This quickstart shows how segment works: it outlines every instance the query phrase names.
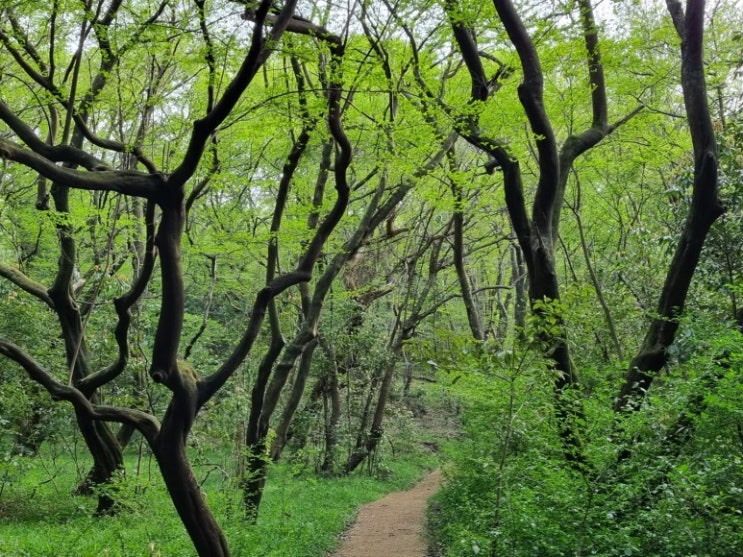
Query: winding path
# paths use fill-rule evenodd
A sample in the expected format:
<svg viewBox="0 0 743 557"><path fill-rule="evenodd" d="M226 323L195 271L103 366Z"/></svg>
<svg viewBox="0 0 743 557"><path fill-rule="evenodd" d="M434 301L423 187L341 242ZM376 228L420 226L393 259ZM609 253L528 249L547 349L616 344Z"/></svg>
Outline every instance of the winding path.
<svg viewBox="0 0 743 557"><path fill-rule="evenodd" d="M441 478L440 471L436 470L408 491L392 493L377 501L366 505L361 508L352 526L344 533L342 545L332 557L425 557L427 550L424 532L426 518L425 514L427 499L438 490Z"/></svg>

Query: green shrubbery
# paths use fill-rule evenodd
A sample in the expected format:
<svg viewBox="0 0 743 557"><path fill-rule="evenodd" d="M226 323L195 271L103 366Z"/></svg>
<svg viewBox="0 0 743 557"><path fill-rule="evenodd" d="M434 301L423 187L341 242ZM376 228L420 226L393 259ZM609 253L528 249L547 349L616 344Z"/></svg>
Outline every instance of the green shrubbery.
<svg viewBox="0 0 743 557"><path fill-rule="evenodd" d="M446 474L448 480L431 509L431 528L441 553L449 557L480 555L527 556L734 556L743 554L743 411L740 375L743 354L738 345L738 331L708 323L686 326L686 338L679 346L673 365L648 395L642 411L621 420L611 410L615 386L605 368L584 363L586 378L594 387L584 402L587 417L582 432L588 464L584 469L569 466L564 459L554 421L550 373L538 357L488 347L462 355L457 365L444 366L443 380L462 403L465 438L447 447L452 463Z"/></svg>

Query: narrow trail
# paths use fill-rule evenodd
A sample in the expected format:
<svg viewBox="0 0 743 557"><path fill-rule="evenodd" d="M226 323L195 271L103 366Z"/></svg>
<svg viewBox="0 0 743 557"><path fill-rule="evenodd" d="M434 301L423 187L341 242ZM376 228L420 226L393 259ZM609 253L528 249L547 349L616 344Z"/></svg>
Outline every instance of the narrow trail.
<svg viewBox="0 0 743 557"><path fill-rule="evenodd" d="M426 503L429 497L437 491L441 480L440 471L436 470L430 474L408 491L392 493L377 501L366 505L361 508L354 523L344 535L341 547L330 557L425 557L427 548L424 536Z"/></svg>

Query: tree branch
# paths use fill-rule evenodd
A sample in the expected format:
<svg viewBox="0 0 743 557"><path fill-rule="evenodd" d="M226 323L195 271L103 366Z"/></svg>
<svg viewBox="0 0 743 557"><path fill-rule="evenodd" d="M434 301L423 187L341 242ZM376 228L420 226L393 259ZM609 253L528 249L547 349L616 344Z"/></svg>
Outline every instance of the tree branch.
<svg viewBox="0 0 743 557"><path fill-rule="evenodd" d="M168 186L179 190L194 173L201 159L207 142L213 133L232 111L244 92L255 76L258 70L273 52L273 46L278 42L291 20L297 0L287 0L276 18L267 38L263 34L263 27L269 10L273 4L272 0L262 0L255 12L255 21L250 49L237 73L225 90L222 96L212 109L204 118L194 121L190 141L181 163L175 170L168 181Z"/></svg>
<svg viewBox="0 0 743 557"><path fill-rule="evenodd" d="M84 167L89 170L97 170L108 169L107 165L97 158L71 145L65 145L52 146L51 141L46 142L39 138L32 128L20 119L10 108L6 103L0 100L0 117L25 145L37 154L53 162L63 162Z"/></svg>
<svg viewBox="0 0 743 557"><path fill-rule="evenodd" d="M30 294L45 303L50 309L54 309L54 303L48 293L46 288L42 284L38 283L17 269L0 262L0 276L4 277L24 291Z"/></svg>
<svg viewBox="0 0 743 557"><path fill-rule="evenodd" d="M55 159L61 161L64 157L56 157L49 159L40 155L35 152L24 149L16 143L0 138L0 158L17 162L34 170L49 179L59 184L67 187L86 190L109 191L150 199L154 197L161 191L165 181L164 175L158 173L150 174L134 171L124 171L104 170L99 167L92 172L79 171L59 166L54 163Z"/></svg>
<svg viewBox="0 0 743 557"><path fill-rule="evenodd" d="M75 408L82 411L92 418L105 421L112 421L129 424L141 432L151 445L155 440L160 428L158 420L147 413L131 409L95 405L88 400L80 390L57 381L37 362L31 356L14 344L4 339L0 339L0 353L18 364L25 369L31 379L43 386L51 396L53 400L65 400L73 404Z"/></svg>

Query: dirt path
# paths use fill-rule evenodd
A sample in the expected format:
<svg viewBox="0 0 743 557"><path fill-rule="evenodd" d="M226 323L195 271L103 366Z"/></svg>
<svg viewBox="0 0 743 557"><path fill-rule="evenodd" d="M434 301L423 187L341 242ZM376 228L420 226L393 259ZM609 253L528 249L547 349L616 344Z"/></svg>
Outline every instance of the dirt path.
<svg viewBox="0 0 743 557"><path fill-rule="evenodd" d="M427 548L424 538L425 512L427 499L437 491L441 478L440 471L434 471L409 491L392 493L377 501L362 507L354 523L343 536L343 542L340 548L332 557L425 557Z"/></svg>

